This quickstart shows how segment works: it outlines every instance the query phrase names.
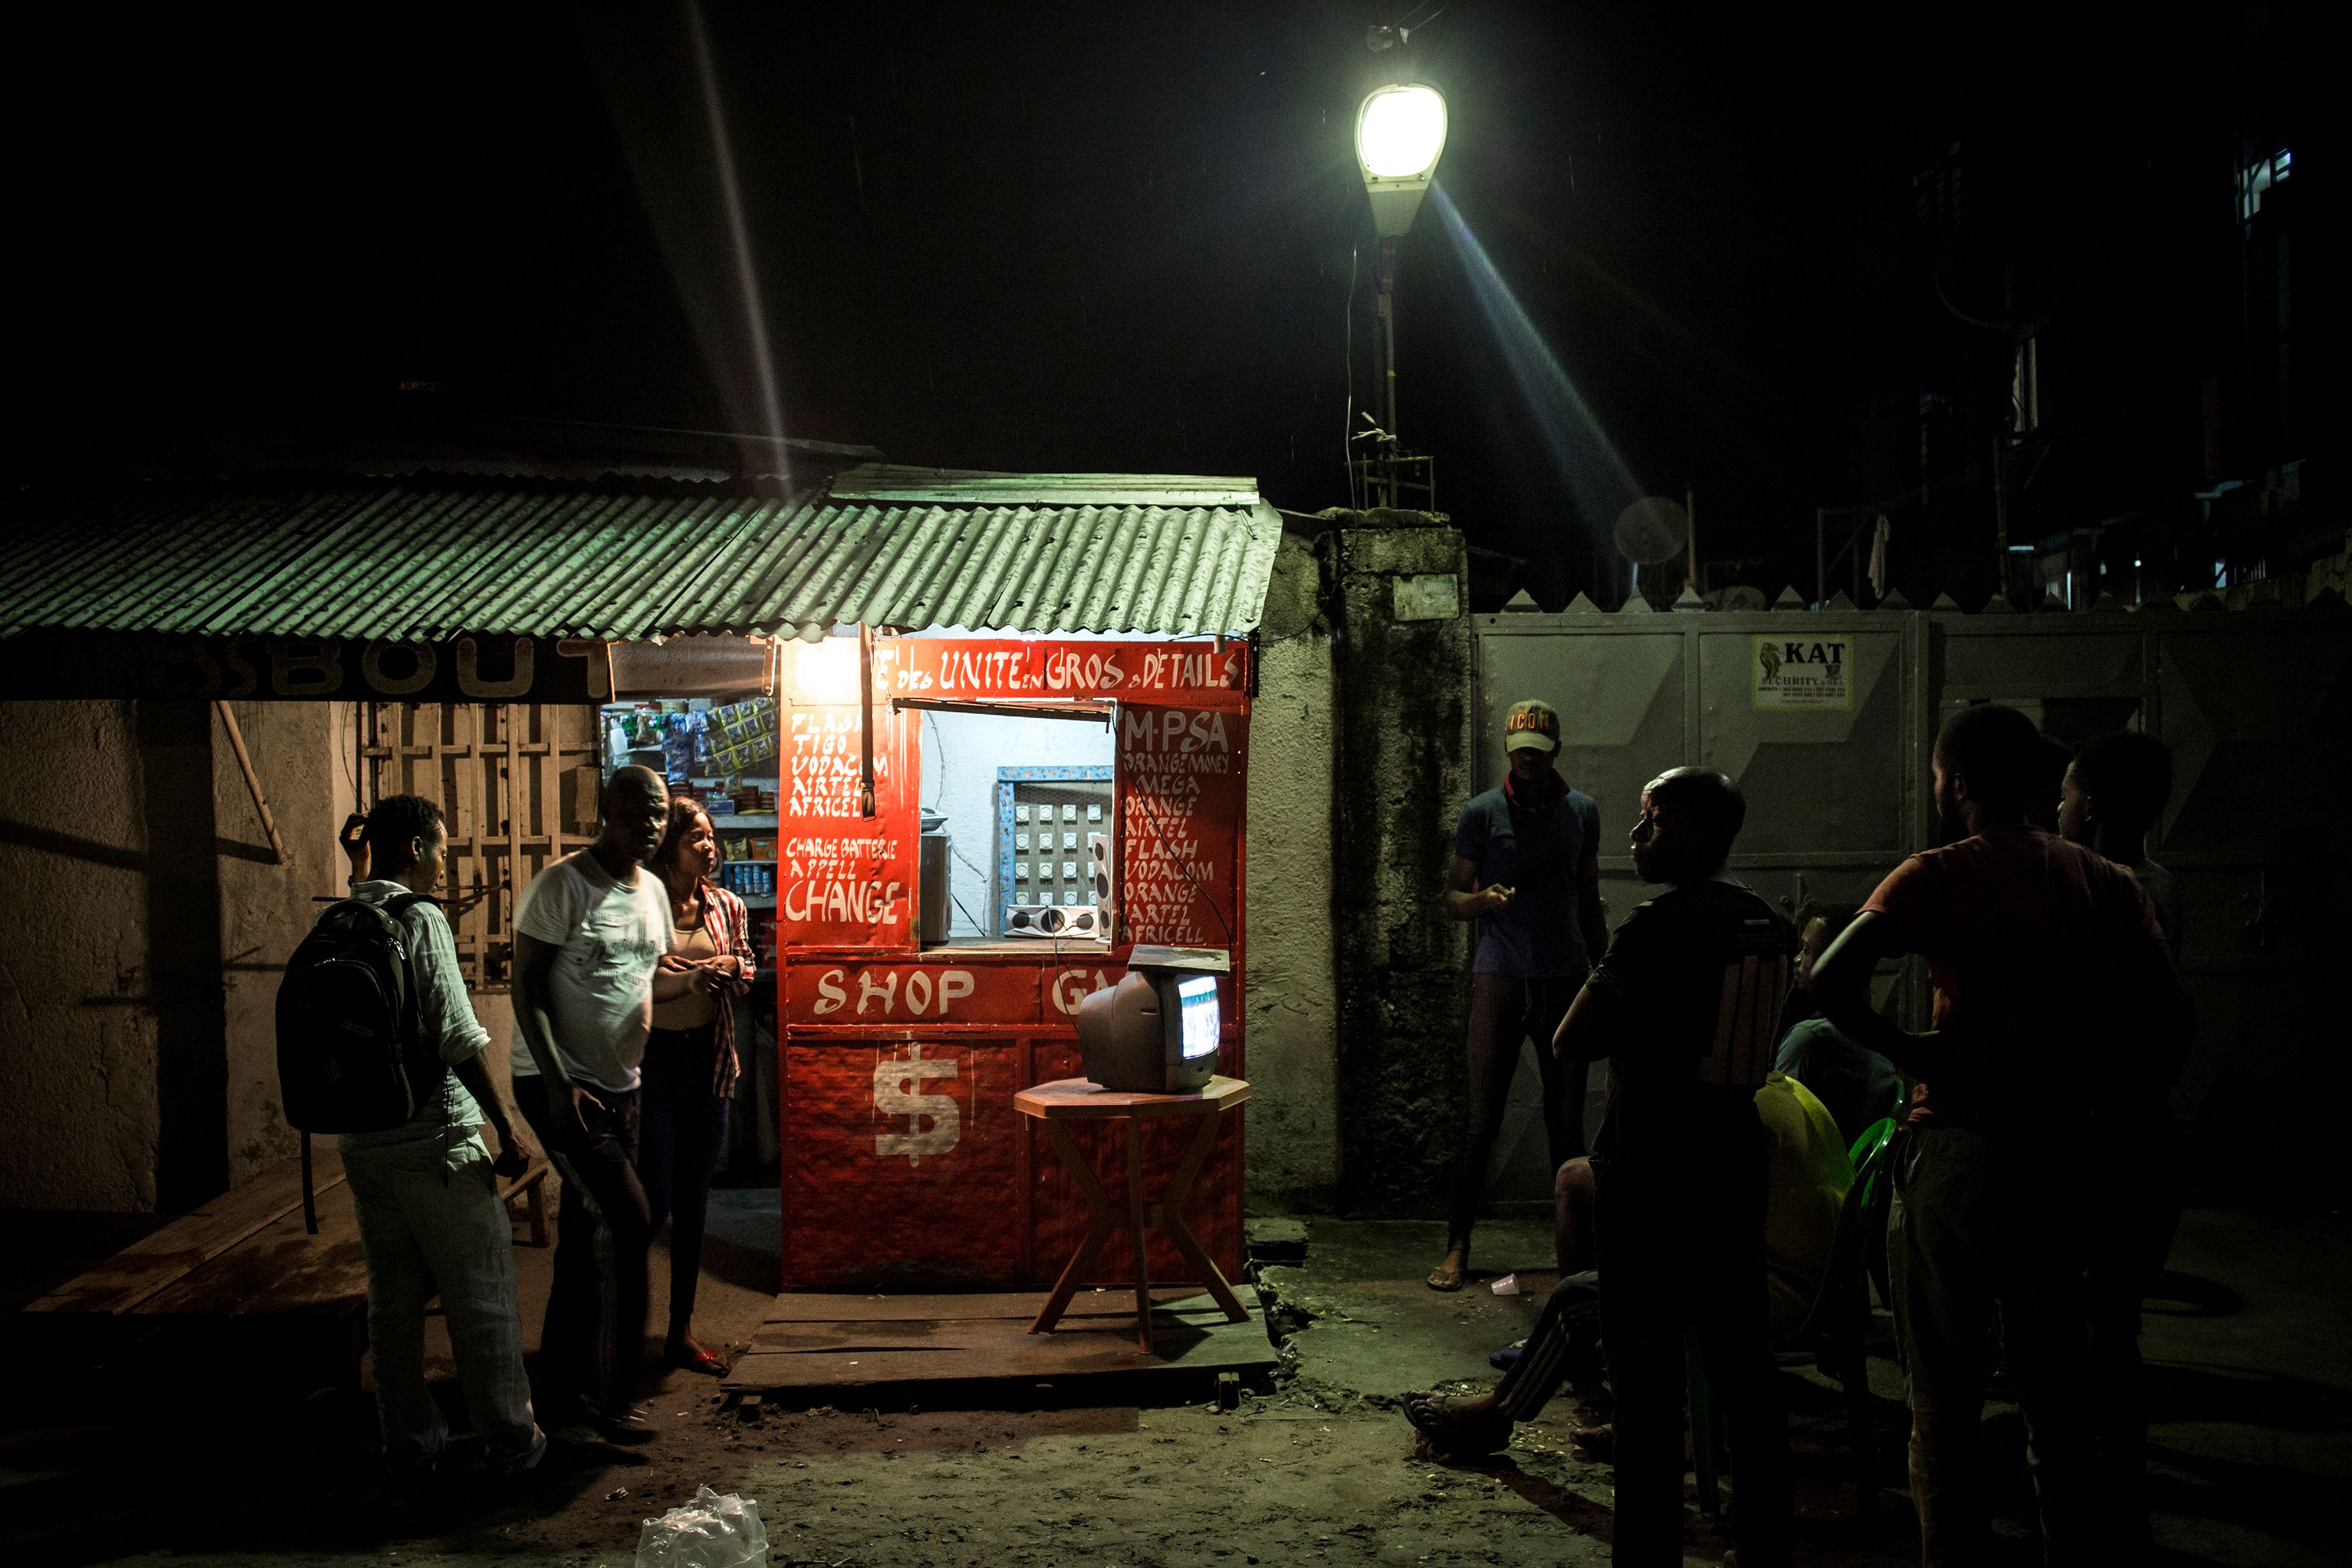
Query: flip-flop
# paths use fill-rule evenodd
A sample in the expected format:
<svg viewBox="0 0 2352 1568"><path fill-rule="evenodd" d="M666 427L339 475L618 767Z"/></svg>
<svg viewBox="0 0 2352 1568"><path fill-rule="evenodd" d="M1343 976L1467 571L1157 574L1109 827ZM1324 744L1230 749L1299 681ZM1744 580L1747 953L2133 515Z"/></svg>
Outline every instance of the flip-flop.
<svg viewBox="0 0 2352 1568"><path fill-rule="evenodd" d="M1409 1423L1426 1439L1432 1450L1444 1455L1467 1458L1483 1457L1507 1448L1513 1423L1504 1420L1495 1439L1484 1447L1471 1447L1461 1426L1436 1421L1454 1397L1412 1392L1406 1394L1402 1404Z"/></svg>
<svg viewBox="0 0 2352 1568"><path fill-rule="evenodd" d="M680 1346L667 1349L665 1358L671 1365L709 1376L723 1377L728 1370L728 1363L707 1348L701 1348L690 1352Z"/></svg>
<svg viewBox="0 0 2352 1568"><path fill-rule="evenodd" d="M1459 1291L1466 1280L1467 1269L1466 1263L1450 1272L1444 1262L1430 1273L1426 1282L1432 1289L1446 1292Z"/></svg>

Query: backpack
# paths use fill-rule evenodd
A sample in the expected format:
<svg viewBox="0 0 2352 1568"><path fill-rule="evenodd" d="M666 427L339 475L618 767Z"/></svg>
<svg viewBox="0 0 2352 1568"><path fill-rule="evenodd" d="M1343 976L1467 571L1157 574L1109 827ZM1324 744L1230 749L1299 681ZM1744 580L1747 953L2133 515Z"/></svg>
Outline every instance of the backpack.
<svg viewBox="0 0 2352 1568"><path fill-rule="evenodd" d="M354 898L339 901L324 911L289 959L276 1000L277 1052L282 1103L288 1122L302 1133L303 1205L309 1231L318 1232L311 1184L310 1134L375 1131L396 1128L414 1119L438 1091L446 1068L423 1033L409 969L410 936L400 917L427 896L411 893L376 904Z"/></svg>

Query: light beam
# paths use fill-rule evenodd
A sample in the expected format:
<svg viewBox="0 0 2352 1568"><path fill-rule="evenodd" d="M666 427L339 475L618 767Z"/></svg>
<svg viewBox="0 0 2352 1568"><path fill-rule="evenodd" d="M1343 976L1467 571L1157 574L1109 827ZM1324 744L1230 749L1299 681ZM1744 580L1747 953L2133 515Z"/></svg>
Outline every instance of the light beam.
<svg viewBox="0 0 2352 1568"><path fill-rule="evenodd" d="M1619 508L1644 493L1627 464L1441 185L1432 192L1442 226L1470 283L1472 294L1495 337L1510 373L1528 407L1553 465L1567 489L1595 550L1611 551L1610 524Z"/></svg>
<svg viewBox="0 0 2352 1568"><path fill-rule="evenodd" d="M689 0L686 9L715 164L726 212L739 289L743 306L768 434L778 443L778 465L789 474L781 446L785 437L781 404L755 267L716 74L699 0Z"/></svg>

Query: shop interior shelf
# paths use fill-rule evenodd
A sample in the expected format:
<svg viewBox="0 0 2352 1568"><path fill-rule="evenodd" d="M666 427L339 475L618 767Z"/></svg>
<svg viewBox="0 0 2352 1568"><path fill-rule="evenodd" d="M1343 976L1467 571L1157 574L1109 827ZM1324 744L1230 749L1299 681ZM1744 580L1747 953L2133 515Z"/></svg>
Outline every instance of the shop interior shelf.
<svg viewBox="0 0 2352 1568"><path fill-rule="evenodd" d="M712 814L711 820L714 827L721 830L766 827L771 828L779 826L779 814L772 812L733 814Z"/></svg>
<svg viewBox="0 0 2352 1568"><path fill-rule="evenodd" d="M739 895L748 910L772 910L775 907L776 901L774 895Z"/></svg>

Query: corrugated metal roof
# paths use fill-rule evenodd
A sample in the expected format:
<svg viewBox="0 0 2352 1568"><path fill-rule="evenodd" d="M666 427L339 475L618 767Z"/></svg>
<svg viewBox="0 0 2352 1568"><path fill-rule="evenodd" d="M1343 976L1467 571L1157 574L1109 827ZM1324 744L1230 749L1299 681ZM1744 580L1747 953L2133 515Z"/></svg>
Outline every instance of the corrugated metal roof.
<svg viewBox="0 0 2352 1568"><path fill-rule="evenodd" d="M1259 500L1255 481L1247 478L1198 476L1091 474L1027 475L915 468L866 462L840 474L826 488L836 500L983 504L1164 506L1254 506Z"/></svg>
<svg viewBox="0 0 2352 1568"><path fill-rule="evenodd" d="M697 485L589 486L417 479L376 482L168 484L21 491L0 501L0 637L37 627L225 635L267 634L439 641L464 632L637 639L690 633L767 633L845 623L1034 632L1084 631L1175 635L1245 631L1256 626L1280 535L1279 517L1246 480L1153 476L1017 476L860 468L884 484L797 500Z"/></svg>

